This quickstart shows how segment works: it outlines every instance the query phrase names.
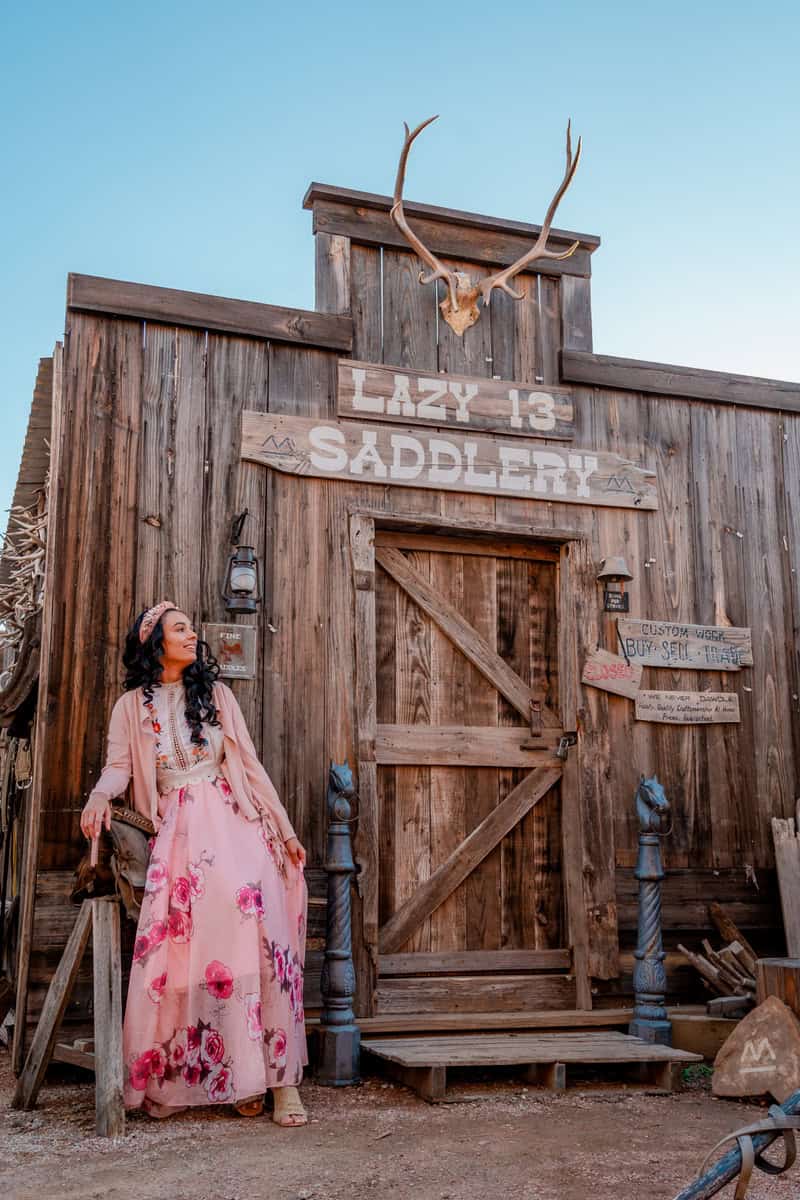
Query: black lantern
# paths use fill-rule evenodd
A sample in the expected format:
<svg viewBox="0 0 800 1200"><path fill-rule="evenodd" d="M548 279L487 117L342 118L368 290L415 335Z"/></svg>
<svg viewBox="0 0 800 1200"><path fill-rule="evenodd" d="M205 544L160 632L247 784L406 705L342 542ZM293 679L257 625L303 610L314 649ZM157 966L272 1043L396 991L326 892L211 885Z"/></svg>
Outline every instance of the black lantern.
<svg viewBox="0 0 800 1200"><path fill-rule="evenodd" d="M251 614L256 612L257 605L262 598L261 575L260 566L253 547L239 544L244 523L249 511L246 509L233 520L231 535L231 544L236 548L229 559L223 591L227 611L234 614Z"/></svg>
<svg viewBox="0 0 800 1200"><path fill-rule="evenodd" d="M625 582L634 579L623 556L613 556L603 560L597 577L598 581L604 583L604 611L610 613L629 613L629 596L625 593L624 586Z"/></svg>
<svg viewBox="0 0 800 1200"><path fill-rule="evenodd" d="M252 546L237 546L228 563L223 594L228 612L236 614L251 614L256 612L257 606L261 599L261 578L260 565Z"/></svg>

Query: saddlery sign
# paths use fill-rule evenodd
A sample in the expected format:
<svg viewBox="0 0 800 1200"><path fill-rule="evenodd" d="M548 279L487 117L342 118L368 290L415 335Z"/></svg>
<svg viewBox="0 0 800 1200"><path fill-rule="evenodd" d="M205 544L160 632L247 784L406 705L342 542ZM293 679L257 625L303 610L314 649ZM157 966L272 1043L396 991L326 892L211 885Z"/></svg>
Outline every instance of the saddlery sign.
<svg viewBox="0 0 800 1200"><path fill-rule="evenodd" d="M367 483L511 496L591 505L653 509L658 506L653 473L608 452L548 446L514 437L510 438L437 429L404 428L370 422L319 419L245 411L243 415L242 457L290 474L333 479L349 479Z"/></svg>

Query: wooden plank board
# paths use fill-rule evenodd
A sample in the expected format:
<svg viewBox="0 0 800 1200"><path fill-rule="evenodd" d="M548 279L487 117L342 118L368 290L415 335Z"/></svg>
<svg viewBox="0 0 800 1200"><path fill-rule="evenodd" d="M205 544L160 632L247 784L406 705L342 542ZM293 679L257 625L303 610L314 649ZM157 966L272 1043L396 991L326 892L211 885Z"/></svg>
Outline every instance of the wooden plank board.
<svg viewBox="0 0 800 1200"><path fill-rule="evenodd" d="M620 656L597 647L586 659L581 678L581 683L634 700L639 689L642 673L642 665L627 662Z"/></svg>
<svg viewBox="0 0 800 1200"><path fill-rule="evenodd" d="M560 556L558 546L533 542L529 539L513 541L505 539L501 536L487 540L458 535L457 527L448 535L408 532L390 529L376 530L376 545L405 549L434 551L441 554L476 555L495 559L505 557L557 563Z"/></svg>
<svg viewBox="0 0 800 1200"><path fill-rule="evenodd" d="M775 858L780 890L782 914L789 958L800 959L800 838L793 818L784 819L772 817L771 824L775 850Z"/></svg>
<svg viewBox="0 0 800 1200"><path fill-rule="evenodd" d="M468 831L465 809L465 767L457 761L434 763L424 754L416 760L420 766L431 765L430 854L431 871L447 860L457 849ZM435 624L431 622L430 635L430 729L464 722L466 678L470 665L458 648ZM430 915L430 951L436 953L463 949L466 939L466 898L464 887L455 889ZM430 552L429 560L431 586L452 605L463 611L464 593L463 557Z"/></svg>
<svg viewBox="0 0 800 1200"><path fill-rule="evenodd" d="M544 447L518 439L504 440L498 435L429 431L416 426L413 435L404 427L350 420L327 420L246 412L243 421L242 457L302 478L350 479L370 484L547 500L571 504L642 509L657 509L658 501L653 473L618 455L593 449Z"/></svg>
<svg viewBox="0 0 800 1200"><path fill-rule="evenodd" d="M624 652L630 662L643 666L713 671L738 671L743 666L753 666L751 629L696 625L677 621L643 620L619 617L617 621L617 628Z"/></svg>
<svg viewBox="0 0 800 1200"><path fill-rule="evenodd" d="M35 1034L12 1100L12 1107L28 1110L34 1107L57 1037L62 1018L66 1009L88 940L92 924L92 909L93 901L85 900L82 904L64 953L51 982Z"/></svg>
<svg viewBox="0 0 800 1200"><path fill-rule="evenodd" d="M340 417L380 421L387 419L393 423L423 427L431 425L441 429L454 428L463 432L490 432L553 440L568 440L573 437L574 425L570 389L554 385L525 386L517 381L411 370L341 358L338 364L337 412Z"/></svg>
<svg viewBox="0 0 800 1200"><path fill-rule="evenodd" d="M570 969L571 957L569 950L557 949L553 950L494 950L466 951L430 954L403 954L381 955L379 959L379 970L382 979L391 976L444 974L473 974L479 972L501 972Z"/></svg>
<svg viewBox="0 0 800 1200"><path fill-rule="evenodd" d="M378 1013L415 1013L422 1010L456 1012L484 1008L490 1011L530 1009L573 1009L575 1004L575 980L563 974L509 975L487 975L378 978Z"/></svg>
<svg viewBox="0 0 800 1200"><path fill-rule="evenodd" d="M401 947L425 918L438 907L514 826L547 792L560 777L560 767L554 768L538 768L529 774L465 840L455 852L414 893L382 928L379 935L380 953L391 953Z"/></svg>
<svg viewBox="0 0 800 1200"><path fill-rule="evenodd" d="M379 918L379 800L377 770L375 760L376 713L376 597L374 555L374 522L355 513L350 517L349 534L355 601L354 645L355 649L355 728L358 759L359 818L354 845L355 859L360 868L360 879L355 916L360 926L356 940L356 954L360 961L359 1005L362 1012L374 1012L377 969L377 949Z"/></svg>
<svg viewBox="0 0 800 1200"><path fill-rule="evenodd" d="M379 764L411 765L415 763L456 767L474 766L531 768L553 762L558 740L553 731L547 730L547 736L532 743L529 730L517 727L499 728L472 726L452 726L430 727L407 725L377 725L376 759Z"/></svg>
<svg viewBox="0 0 800 1200"><path fill-rule="evenodd" d="M749 407L776 409L788 412L800 412L800 386L796 383L617 357L586 353L565 348L561 356L561 372L564 380L640 392L649 392L704 400L723 405L745 405Z"/></svg>
<svg viewBox="0 0 800 1200"><path fill-rule="evenodd" d="M635 714L637 720L671 724L694 724L735 723L740 720L738 695L734 693L716 692L687 692L639 691L635 698Z"/></svg>
<svg viewBox="0 0 800 1200"><path fill-rule="evenodd" d="M467 1035L456 1037L436 1036L414 1039L410 1038L384 1039L369 1037L362 1041L362 1049L405 1066L482 1066L556 1062L571 1063L674 1062L690 1063L702 1061L702 1056L692 1052L646 1042L619 1032L592 1030L580 1033L518 1033Z"/></svg>
<svg viewBox="0 0 800 1200"><path fill-rule="evenodd" d="M530 717L532 701L538 699L532 691L449 602L439 595L425 579L421 577L402 553L389 547L381 547L376 552L376 560L455 643L462 652L527 721ZM550 728L558 728L558 718L543 703L542 708L543 723Z"/></svg>
<svg viewBox="0 0 800 1200"><path fill-rule="evenodd" d="M360 1019L358 1023L363 1035L372 1036L389 1034L449 1032L461 1034L473 1031L522 1029L587 1029L628 1027L634 1009L619 1007L591 1011L574 1009L518 1011L454 1012L422 1012L403 1014L382 1014Z"/></svg>
<svg viewBox="0 0 800 1200"><path fill-rule="evenodd" d="M439 256L460 259L476 264L509 265L529 249L538 235L534 233L517 234L514 227L533 231L540 227L515 222L490 225L491 218L480 218L480 226L474 229L438 215L454 211L438 209L434 218L427 214L414 216L412 222L414 229L426 244ZM362 245L385 247L385 253L405 250L409 259L408 242L389 218L390 198L386 198L386 212L361 203L357 207L332 199L320 197L307 205L314 210L314 233L325 232L345 236ZM551 275L571 274L584 275L590 274L590 254L598 242L589 235L575 234L570 239L582 241L583 246L566 260L547 260L543 265ZM565 248L564 232L553 229L547 243L549 248ZM422 213L427 206L403 202L407 215Z"/></svg>
<svg viewBox="0 0 800 1200"><path fill-rule="evenodd" d="M92 909L92 936L94 987L94 1030L95 1050L96 1134L102 1137L121 1137L125 1131L125 1111L123 1097L123 1033L120 925L120 904L113 901L94 901Z"/></svg>
<svg viewBox="0 0 800 1200"><path fill-rule="evenodd" d="M79 274L68 274L67 309L138 318L174 326L198 327L205 330L249 335L266 339L348 351L352 344L352 322L349 316L301 310Z"/></svg>

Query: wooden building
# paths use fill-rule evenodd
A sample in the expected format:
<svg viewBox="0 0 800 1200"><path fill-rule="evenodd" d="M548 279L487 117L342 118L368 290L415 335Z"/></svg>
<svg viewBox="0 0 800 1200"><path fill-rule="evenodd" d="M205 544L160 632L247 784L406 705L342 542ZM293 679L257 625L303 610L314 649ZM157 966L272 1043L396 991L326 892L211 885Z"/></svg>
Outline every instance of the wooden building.
<svg viewBox="0 0 800 1200"><path fill-rule="evenodd" d="M78 814L102 766L108 716L121 687L120 645L132 616L166 594L202 623L227 620L222 592L233 516L249 508L246 538L263 562L264 596L255 618L258 674L233 685L268 768L317 869L324 853L326 776L330 761L351 761L359 790L354 938L360 1015L510 1012L584 1012L629 1001L636 916L634 791L641 773L658 775L674 808L673 830L665 840L664 918L671 1000L698 995L698 983L673 948L706 930L708 901L723 901L760 951L782 951L769 817L792 814L800 783L800 385L596 355L592 347L591 264L599 238L553 231L550 246L581 242L574 256L522 275L523 301L498 293L462 339L442 321L436 286L421 286L418 261L389 219L389 198L313 184L306 195L316 241L316 311L301 311L79 275L69 276L64 346L53 359L49 552L19 948L17 1012L31 1022L75 912L62 899L82 849ZM636 719L634 700L580 683L585 661L598 648L618 653L616 619L604 613L599 564L617 554L628 560L630 617L666 625L751 629L752 665L725 671L678 661L643 668L642 690L725 693L738 699L738 722L682 724ZM445 262L475 275L518 258L538 227L410 203L406 215Z"/></svg>

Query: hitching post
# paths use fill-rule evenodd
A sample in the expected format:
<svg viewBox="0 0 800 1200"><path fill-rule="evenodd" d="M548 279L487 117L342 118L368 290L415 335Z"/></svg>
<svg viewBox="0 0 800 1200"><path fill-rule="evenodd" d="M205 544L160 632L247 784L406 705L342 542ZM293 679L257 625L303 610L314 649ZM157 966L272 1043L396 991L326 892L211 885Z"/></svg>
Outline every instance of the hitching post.
<svg viewBox="0 0 800 1200"><path fill-rule="evenodd" d="M635 875L639 882L638 928L633 979L635 998L633 1018L628 1033L650 1043L671 1045L671 1024L664 1004L667 985L661 927L661 881L664 877L659 840L668 831L662 827L671 807L656 776L648 780L642 776L635 798L640 825L638 854Z"/></svg>
<svg viewBox="0 0 800 1200"><path fill-rule="evenodd" d="M321 982L323 1006L320 1021L317 1081L326 1086L345 1086L359 1083L360 1035L352 1006L355 989L355 975L352 956L351 905L350 893L351 878L355 871L350 833L351 801L355 796L352 773L348 765L331 763L327 796L328 829L325 868L328 874L327 893L326 945Z"/></svg>

